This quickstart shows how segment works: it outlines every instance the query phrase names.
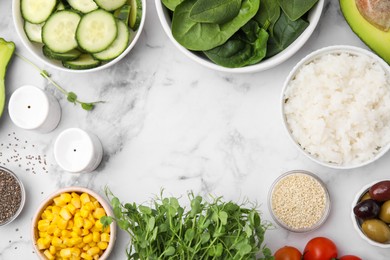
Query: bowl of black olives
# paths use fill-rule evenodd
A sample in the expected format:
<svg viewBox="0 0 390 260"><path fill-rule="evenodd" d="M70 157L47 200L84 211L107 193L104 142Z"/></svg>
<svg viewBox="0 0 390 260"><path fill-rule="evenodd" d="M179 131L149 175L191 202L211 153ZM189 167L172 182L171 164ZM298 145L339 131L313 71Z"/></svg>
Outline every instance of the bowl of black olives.
<svg viewBox="0 0 390 260"><path fill-rule="evenodd" d="M354 227L362 238L373 245L384 248L390 248L390 180L380 180L365 186L358 192L352 204L352 211L351 215Z"/></svg>

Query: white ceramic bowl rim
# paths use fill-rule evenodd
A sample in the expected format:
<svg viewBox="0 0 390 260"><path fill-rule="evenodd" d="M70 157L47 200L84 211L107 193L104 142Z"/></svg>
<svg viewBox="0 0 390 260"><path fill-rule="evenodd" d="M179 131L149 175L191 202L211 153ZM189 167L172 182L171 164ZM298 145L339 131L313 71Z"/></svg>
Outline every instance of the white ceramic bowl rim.
<svg viewBox="0 0 390 260"><path fill-rule="evenodd" d="M26 195L25 189L23 184L22 182L15 173L8 169L4 167L0 166L0 170L1 170L9 174L14 178L15 178L20 187L21 193L21 201L18 209L13 216L6 221L1 224L0 223L0 227L9 224L17 218L23 209L24 205L25 205Z"/></svg>
<svg viewBox="0 0 390 260"><path fill-rule="evenodd" d="M385 154L390 148L390 143L380 149L380 150L375 156L375 157L367 161L358 164L350 165L339 165L327 163L319 159L312 156L303 150L301 146L297 143L289 130L284 113L284 94L287 88L290 81L295 75L301 67L309 63L316 58L327 54L345 52L357 55L365 55L369 57L379 63L388 73L390 76L390 67L380 57L369 51L365 49L353 46L345 45L335 45L331 46L325 47L311 53L306 56L295 65L287 77L283 85L280 101L281 107L281 113L283 124L285 129L288 134L289 138L300 151L310 159L315 162L323 166L336 169L352 169L365 166L377 160Z"/></svg>
<svg viewBox="0 0 390 260"><path fill-rule="evenodd" d="M370 189L368 188L381 181L388 180L390 179L385 179L381 180L378 180L364 186L358 191L352 203L351 208L351 217L353 226L358 233L361 238L370 244L378 247L385 248L390 248L390 243L386 244L376 242L368 238L363 232L353 211L354 208L359 201L362 196Z"/></svg>
<svg viewBox="0 0 390 260"><path fill-rule="evenodd" d="M194 61L206 67L217 71L233 73L248 73L262 71L269 69L278 65L285 61L295 54L306 42L312 34L316 27L320 19L324 4L324 0L319 0L309 13L308 18L310 22L309 26L305 30L297 39L281 52L274 56L254 65L238 68L229 68L218 65L205 58L203 58L195 54L178 43L174 38L171 31L170 25L167 20L167 11L161 0L155 0L156 9L161 24L165 32L169 38L178 49L188 57Z"/></svg>
<svg viewBox="0 0 390 260"><path fill-rule="evenodd" d="M55 63L49 59L39 55L30 47L35 45L31 42L30 42L25 33L23 27L23 20L21 16L20 9L20 0L12 0L12 8L13 20L15 28L18 35L25 48L36 58L52 68L67 72L79 73L94 72L102 70L107 68L113 65L119 61L128 54L137 42L142 32L145 23L146 11L146 0L141 0L143 4L141 21L139 27L135 32L131 31L134 35L129 45L121 55L114 59L100 66L94 68L81 70L77 70L69 69L64 67L60 64Z"/></svg>
<svg viewBox="0 0 390 260"><path fill-rule="evenodd" d="M319 228L323 224L324 224L330 213L331 209L331 200L329 192L325 184L318 176L313 173L306 170L291 170L280 175L272 184L269 190L268 195L268 208L271 216L278 225L289 231L297 233L304 233L313 231ZM276 184L285 177L292 174L304 174L309 176L315 179L323 188L325 192L326 198L325 212L321 218L316 224L309 228L301 229L296 229L289 227L285 224L273 213L272 204L272 195Z"/></svg>
<svg viewBox="0 0 390 260"><path fill-rule="evenodd" d="M85 192L94 197L101 205L104 209L107 215L112 216L114 215L112 210L109 204L97 193L90 189L84 187L76 186L70 186L72 187L67 187L59 189L51 194L41 202L33 218L31 230L31 237L34 248L38 255L43 255L41 251L38 248L34 240L36 236L35 221L36 223L40 216L39 214L46 208L53 198L63 193L70 192ZM115 243L116 237L116 225L114 222L110 224L110 240L107 247L102 255L99 259L102 260L107 259L109 255L113 249Z"/></svg>

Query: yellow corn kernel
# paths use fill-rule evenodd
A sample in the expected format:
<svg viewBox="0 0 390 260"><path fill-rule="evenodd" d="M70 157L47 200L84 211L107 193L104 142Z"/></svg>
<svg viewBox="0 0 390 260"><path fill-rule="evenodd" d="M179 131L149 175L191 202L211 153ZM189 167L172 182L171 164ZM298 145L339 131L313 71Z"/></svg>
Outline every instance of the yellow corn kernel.
<svg viewBox="0 0 390 260"><path fill-rule="evenodd" d="M49 260L54 259L55 259L54 255L50 253L50 251L49 250L45 250L43 254L48 258L46 259L51 259Z"/></svg>
<svg viewBox="0 0 390 260"><path fill-rule="evenodd" d="M60 230L65 230L67 226L68 221L64 219L61 218L63 217L59 217L56 222L58 228L62 229Z"/></svg>
<svg viewBox="0 0 390 260"><path fill-rule="evenodd" d="M42 220L47 219L46 212L45 211L41 214L41 218Z"/></svg>
<svg viewBox="0 0 390 260"><path fill-rule="evenodd" d="M72 235L73 237L73 233L77 234L77 236L81 236L82 232L81 228L74 226L72 230Z"/></svg>
<svg viewBox="0 0 390 260"><path fill-rule="evenodd" d="M110 231L110 226L106 226L108 227L104 228L103 233L108 233L109 235Z"/></svg>
<svg viewBox="0 0 390 260"><path fill-rule="evenodd" d="M62 239L61 239L58 237L53 237L52 242L51 240L51 245L56 247L60 247L58 246L62 245L62 241L63 243Z"/></svg>
<svg viewBox="0 0 390 260"><path fill-rule="evenodd" d="M91 232L87 229L81 229L81 236L85 236L89 234Z"/></svg>
<svg viewBox="0 0 390 260"><path fill-rule="evenodd" d="M71 204L67 204L69 205L72 205L76 208L78 209L81 208L81 202L79 197L75 198L72 198L71 200Z"/></svg>
<svg viewBox="0 0 390 260"><path fill-rule="evenodd" d="M54 231L53 234L53 236L58 237L60 237L62 232L62 230L57 227Z"/></svg>
<svg viewBox="0 0 390 260"><path fill-rule="evenodd" d="M38 234L40 238L46 237L48 235L47 232L41 231L39 231Z"/></svg>
<svg viewBox="0 0 390 260"><path fill-rule="evenodd" d="M56 250L57 251L55 246L51 245L49 248L50 255L51 254L54 256L56 254Z"/></svg>
<svg viewBox="0 0 390 260"><path fill-rule="evenodd" d="M48 233L46 234L53 235L54 233L54 232L57 228L58 227L54 224L50 224L46 232Z"/></svg>
<svg viewBox="0 0 390 260"><path fill-rule="evenodd" d="M78 198L81 196L75 192L72 192L71 194L72 198Z"/></svg>
<svg viewBox="0 0 390 260"><path fill-rule="evenodd" d="M97 246L97 243L92 241L93 242L91 242L87 244L91 247L93 247Z"/></svg>
<svg viewBox="0 0 390 260"><path fill-rule="evenodd" d="M101 236L101 241L104 242L109 242L110 240L110 235L107 233L102 233Z"/></svg>
<svg viewBox="0 0 390 260"><path fill-rule="evenodd" d="M89 234L83 237L83 242L85 243L89 243L93 241L93 235L91 234Z"/></svg>
<svg viewBox="0 0 390 260"><path fill-rule="evenodd" d="M73 204L70 203L66 205L66 207L72 215L74 215L77 209Z"/></svg>
<svg viewBox="0 0 390 260"><path fill-rule="evenodd" d="M63 207L60 212L60 215L63 219L68 220L72 218L73 217L69 210L65 207Z"/></svg>
<svg viewBox="0 0 390 260"><path fill-rule="evenodd" d="M76 245L84 241L83 240L81 237L72 237L70 240L71 244Z"/></svg>
<svg viewBox="0 0 390 260"><path fill-rule="evenodd" d="M80 199L83 205L87 204L86 203L91 201L90 197L87 193L83 193L80 195Z"/></svg>
<svg viewBox="0 0 390 260"><path fill-rule="evenodd" d="M100 253L100 248L96 246L93 246L95 247L91 247L88 251L87 249L87 254L91 255L92 256L96 255Z"/></svg>
<svg viewBox="0 0 390 260"><path fill-rule="evenodd" d="M80 228L83 227L84 223L84 219L81 217L76 217L75 215L74 222L74 227Z"/></svg>
<svg viewBox="0 0 390 260"><path fill-rule="evenodd" d="M82 254L81 252L81 258L87 260L92 260L93 258L88 254L83 252Z"/></svg>
<svg viewBox="0 0 390 260"><path fill-rule="evenodd" d="M41 219L43 220L39 220L38 223L38 230L41 231L47 231L48 227L49 229L50 221L46 219Z"/></svg>
<svg viewBox="0 0 390 260"><path fill-rule="evenodd" d="M80 216L84 218L87 218L90 213L90 212L86 207L82 206L80 210Z"/></svg>
<svg viewBox="0 0 390 260"><path fill-rule="evenodd" d="M108 243L106 242L101 241L97 243L97 245L101 250L105 250L108 246Z"/></svg>
<svg viewBox="0 0 390 260"><path fill-rule="evenodd" d="M47 208L44 212L45 218L51 221L52 219L53 221L54 215L51 210L47 210Z"/></svg>
<svg viewBox="0 0 390 260"><path fill-rule="evenodd" d="M60 196L61 199L67 203L70 202L72 197L71 194L67 193L62 193Z"/></svg>
<svg viewBox="0 0 390 260"><path fill-rule="evenodd" d="M61 207L54 205L52 208L52 213L55 215L59 215L59 213L61 209Z"/></svg>
<svg viewBox="0 0 390 260"><path fill-rule="evenodd" d="M93 217L98 220L102 217L106 215L104 208L96 208L93 213Z"/></svg>
<svg viewBox="0 0 390 260"><path fill-rule="evenodd" d="M70 249L72 250L71 251L72 257L79 257L81 253L81 250L79 248L75 247L74 247Z"/></svg>
<svg viewBox="0 0 390 260"><path fill-rule="evenodd" d="M75 245L71 242L73 242L72 239L72 238L65 237L64 239L63 237L63 244L64 244L68 247L72 247Z"/></svg>
<svg viewBox="0 0 390 260"><path fill-rule="evenodd" d="M91 228L93 225L93 224L90 220L86 219L84 219L84 226L83 224L84 229L88 229L87 230Z"/></svg>
<svg viewBox="0 0 390 260"><path fill-rule="evenodd" d="M98 255L94 255L93 258L95 260L99 260L100 256Z"/></svg>
<svg viewBox="0 0 390 260"><path fill-rule="evenodd" d="M90 214L88 215L88 219L91 223L92 221L93 226L96 220L93 216L94 215Z"/></svg>
<svg viewBox="0 0 390 260"><path fill-rule="evenodd" d="M100 232L102 230L103 226L103 224L99 221L101 220L99 220L95 222L95 226Z"/></svg>
<svg viewBox="0 0 390 260"><path fill-rule="evenodd" d="M53 199L55 205L61 207L65 206L67 203L68 202L64 201L60 196Z"/></svg>
<svg viewBox="0 0 390 260"><path fill-rule="evenodd" d="M86 252L89 248L90 250L90 246L87 244L81 249Z"/></svg>
<svg viewBox="0 0 390 260"><path fill-rule="evenodd" d="M60 256L64 258L68 258L71 257L72 253L71 252L71 248L63 248L65 249L61 249L60 254Z"/></svg>
<svg viewBox="0 0 390 260"><path fill-rule="evenodd" d="M100 240L100 233L95 231L95 232L92 233L93 237L93 242L99 242Z"/></svg>
<svg viewBox="0 0 390 260"><path fill-rule="evenodd" d="M80 244L79 242L76 246L79 248L83 248L86 244L82 242Z"/></svg>
<svg viewBox="0 0 390 260"><path fill-rule="evenodd" d="M97 208L101 208L102 207L100 203L96 200L97 201L93 201L93 203L96 209Z"/></svg>
<svg viewBox="0 0 390 260"><path fill-rule="evenodd" d="M65 237L70 238L71 236L71 232L68 230L62 230L61 235L63 237Z"/></svg>
<svg viewBox="0 0 390 260"><path fill-rule="evenodd" d="M49 245L46 244L44 240L44 238L38 238L37 242L37 246L39 250L41 250L49 248Z"/></svg>
<svg viewBox="0 0 390 260"><path fill-rule="evenodd" d="M93 202L90 201L90 202L85 203L84 207L85 206L90 212L91 210L91 212L95 210L96 208Z"/></svg>

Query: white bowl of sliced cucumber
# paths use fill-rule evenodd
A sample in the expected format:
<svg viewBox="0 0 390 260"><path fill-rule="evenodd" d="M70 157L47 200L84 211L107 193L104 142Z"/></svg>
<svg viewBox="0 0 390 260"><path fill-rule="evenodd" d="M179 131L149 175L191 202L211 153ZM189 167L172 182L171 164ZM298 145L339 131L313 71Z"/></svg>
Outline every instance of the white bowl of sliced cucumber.
<svg viewBox="0 0 390 260"><path fill-rule="evenodd" d="M206 67L219 71L231 73L248 73L266 70L276 66L288 59L302 47L312 34L320 19L324 4L324 0L307 0L304 5L292 5L290 0L238 0L222 2L218 0L177 0L173 1L167 0L155 0L156 9L161 23L164 30L175 46L189 58Z"/></svg>
<svg viewBox="0 0 390 260"><path fill-rule="evenodd" d="M146 0L13 0L12 6L13 10L13 18L17 33L25 47L36 57L51 67L68 72L89 72L104 69L116 63L129 53L136 43L143 29L146 11Z"/></svg>

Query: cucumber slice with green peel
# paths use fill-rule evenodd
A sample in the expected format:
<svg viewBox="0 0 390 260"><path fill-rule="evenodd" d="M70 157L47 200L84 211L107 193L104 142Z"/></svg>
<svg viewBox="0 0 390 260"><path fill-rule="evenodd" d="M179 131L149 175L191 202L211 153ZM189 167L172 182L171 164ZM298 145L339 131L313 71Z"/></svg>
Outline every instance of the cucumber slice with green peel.
<svg viewBox="0 0 390 260"><path fill-rule="evenodd" d="M42 47L43 53L47 58L52 59L63 61L68 61L75 60L80 57L82 53L79 50L75 49L65 53L59 53L55 52L50 49L45 45Z"/></svg>
<svg viewBox="0 0 390 260"><path fill-rule="evenodd" d="M74 9L79 11L83 13L88 13L94 10L98 9L98 7L96 3L92 0L67 0L70 6Z"/></svg>
<svg viewBox="0 0 390 260"><path fill-rule="evenodd" d="M127 1L128 0L94 0L98 6L107 11L113 11L123 6Z"/></svg>
<svg viewBox="0 0 390 260"><path fill-rule="evenodd" d="M70 51L74 49L78 46L75 36L76 30L80 21L81 16L75 12L67 10L63 10L55 13L49 17L42 29L42 38L43 42L47 47L55 52L64 53Z"/></svg>
<svg viewBox="0 0 390 260"><path fill-rule="evenodd" d="M34 24L27 21L25 21L24 26L24 30L29 40L33 42L42 43L42 28L44 24L45 23L38 24Z"/></svg>
<svg viewBox="0 0 390 260"><path fill-rule="evenodd" d="M126 4L119 9L118 9L114 12L114 16L119 19L125 22L126 26L128 24L129 18L131 7L130 5Z"/></svg>
<svg viewBox="0 0 390 260"><path fill-rule="evenodd" d="M141 0L129 0L130 2L131 7L129 19L129 25L132 30L136 31L138 28L140 24L142 16L142 4Z"/></svg>
<svg viewBox="0 0 390 260"><path fill-rule="evenodd" d="M78 59L71 61L63 61L62 63L64 67L71 69L81 70L86 69L94 68L100 65L101 63L100 61L95 59L89 54L82 54Z"/></svg>
<svg viewBox="0 0 390 260"><path fill-rule="evenodd" d="M21 13L24 19L29 22L32 23L38 24L46 21L55 9L57 5L57 0L21 0Z"/></svg>
<svg viewBox="0 0 390 260"><path fill-rule="evenodd" d="M118 35L114 42L105 50L101 52L93 54L93 57L99 60L106 61L111 60L119 56L127 48L129 41L129 37L130 33L128 27L123 21L119 20L117 20L118 26Z"/></svg>
<svg viewBox="0 0 390 260"><path fill-rule="evenodd" d="M116 21L113 14L101 9L99 9L86 14L82 18L77 28L76 35L76 39L79 45L79 47L88 52L93 53L99 52L104 50L110 46L116 38L118 29L117 28Z"/></svg>

